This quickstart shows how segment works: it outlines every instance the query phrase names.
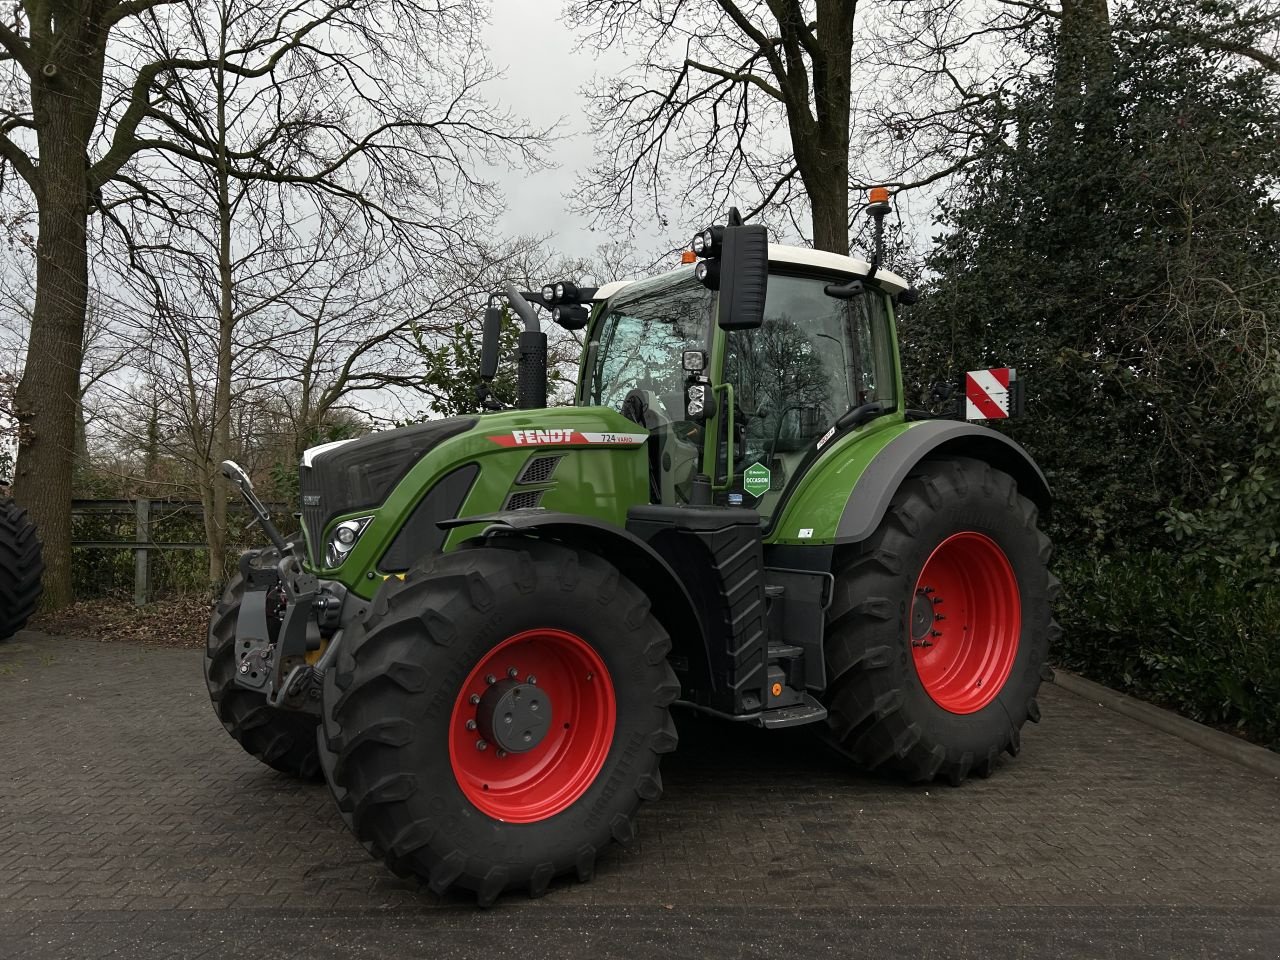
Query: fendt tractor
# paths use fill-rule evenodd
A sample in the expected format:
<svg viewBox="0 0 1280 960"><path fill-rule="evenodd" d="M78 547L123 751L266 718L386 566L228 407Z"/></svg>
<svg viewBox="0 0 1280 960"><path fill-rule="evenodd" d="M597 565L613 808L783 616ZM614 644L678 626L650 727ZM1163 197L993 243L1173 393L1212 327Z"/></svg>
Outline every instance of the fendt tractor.
<svg viewBox="0 0 1280 960"><path fill-rule="evenodd" d="M41 596L41 580L43 572L41 545L34 525L25 511L10 499L0 496L0 641L7 640L23 628L37 607Z"/></svg>
<svg viewBox="0 0 1280 960"><path fill-rule="evenodd" d="M220 722L249 753L281 772L326 779L344 820L371 854L436 891L471 890L483 906L511 888L539 895L562 873L589 880L602 848L634 838L638 805L661 796L660 758L678 747L673 707L773 730L808 725L860 769L886 769L911 782L990 775L1002 753L1017 754L1024 721L1037 719L1056 582L1047 569L1051 546L1036 524L1051 492L1029 455L996 430L904 409L894 307L916 292L881 266L881 229L871 261L768 243L765 227L729 220L698 233L678 270L592 289L562 281L528 292L507 284L485 310L477 415L434 420L306 450L300 467L301 537L282 537L239 466L225 463L273 546L247 554L211 619L204 670ZM587 331L573 405L547 408L547 315L566 329ZM502 409L491 390L504 314L521 318L516 409ZM868 207L879 228L889 207L884 194Z"/></svg>

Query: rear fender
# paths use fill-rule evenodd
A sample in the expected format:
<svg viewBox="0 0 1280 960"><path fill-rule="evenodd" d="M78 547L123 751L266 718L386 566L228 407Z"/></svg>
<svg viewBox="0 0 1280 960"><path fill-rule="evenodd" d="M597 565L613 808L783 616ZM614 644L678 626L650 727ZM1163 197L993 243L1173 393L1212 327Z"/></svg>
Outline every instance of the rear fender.
<svg viewBox="0 0 1280 960"><path fill-rule="evenodd" d="M968 457L983 461L1013 477L1021 494L1031 500L1041 512L1047 512L1051 503L1051 492L1044 474L1021 446L998 432L976 424L945 420L927 420L914 425L891 440L875 457L860 475L849 496L836 528L834 541L837 545L863 541L876 530L888 509L892 498L910 472L924 459L951 456Z"/></svg>

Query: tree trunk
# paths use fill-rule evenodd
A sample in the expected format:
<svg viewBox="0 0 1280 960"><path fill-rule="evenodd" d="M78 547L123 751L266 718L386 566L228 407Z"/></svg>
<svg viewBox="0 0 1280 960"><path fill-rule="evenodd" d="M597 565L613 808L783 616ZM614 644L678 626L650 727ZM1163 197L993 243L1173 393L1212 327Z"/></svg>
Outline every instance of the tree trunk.
<svg viewBox="0 0 1280 960"><path fill-rule="evenodd" d="M849 140L852 69L850 57L856 3L852 0L820 0L816 5L816 53L812 58L813 117L808 116L807 90L799 89L792 95L797 101L804 93L804 106L793 102L788 109L795 157L810 200L814 248L844 255L849 253L850 202L849 191L850 164ZM798 62L800 53L796 48L793 59Z"/></svg>
<svg viewBox="0 0 1280 960"><path fill-rule="evenodd" d="M219 234L218 257L219 283L219 319L213 425L211 433L209 483L208 491L211 501L205 510L209 555L209 582L214 597L220 594L225 574L227 528L227 483L221 473L220 464L231 456L230 442L232 358L234 325L234 280L232 270L232 209L227 151L227 97L225 73L219 70L215 76L217 134L217 213ZM223 7L220 35L220 57L225 58L227 39L227 10Z"/></svg>
<svg viewBox="0 0 1280 960"><path fill-rule="evenodd" d="M225 573L227 526L227 484L221 474L220 463L231 456L230 432L231 414L232 337L234 330L233 299L233 282L231 262L231 215L226 176L222 175L219 184L219 329L213 421L210 446L209 493L211 502L206 512L206 530L209 547L209 584L215 595L220 592Z"/></svg>
<svg viewBox="0 0 1280 960"><path fill-rule="evenodd" d="M15 411L21 428L13 497L29 511L42 537L44 566L43 604L51 610L65 606L73 600L71 572L71 506L86 305L88 267L86 241L88 202L86 167L87 131L68 110L48 109L49 93L32 93L45 122L38 129L40 151L36 295L24 373L15 395Z"/></svg>
<svg viewBox="0 0 1280 960"><path fill-rule="evenodd" d="M812 211L813 245L815 249L828 251L843 255L849 255L849 190L847 167L837 173L818 179L811 187L806 180Z"/></svg>
<svg viewBox="0 0 1280 960"><path fill-rule="evenodd" d="M1105 93L1111 86L1114 65L1113 60L1109 14L1107 0L1062 0L1055 63L1054 84L1058 109L1070 114L1078 110L1081 97Z"/></svg>

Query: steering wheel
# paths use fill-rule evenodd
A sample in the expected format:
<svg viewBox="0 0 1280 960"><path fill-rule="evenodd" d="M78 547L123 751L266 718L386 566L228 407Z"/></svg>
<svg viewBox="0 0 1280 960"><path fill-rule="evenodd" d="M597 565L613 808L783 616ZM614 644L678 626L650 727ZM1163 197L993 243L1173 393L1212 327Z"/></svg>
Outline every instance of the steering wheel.
<svg viewBox="0 0 1280 960"><path fill-rule="evenodd" d="M651 431L656 430L671 422L662 408L657 394L652 391L635 388L627 393L620 407L620 411L624 417Z"/></svg>

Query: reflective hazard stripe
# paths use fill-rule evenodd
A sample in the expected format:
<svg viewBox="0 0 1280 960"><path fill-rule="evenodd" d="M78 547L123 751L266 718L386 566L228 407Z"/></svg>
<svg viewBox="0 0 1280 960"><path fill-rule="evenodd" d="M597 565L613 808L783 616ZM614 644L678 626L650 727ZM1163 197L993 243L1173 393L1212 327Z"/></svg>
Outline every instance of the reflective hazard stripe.
<svg viewBox="0 0 1280 960"><path fill-rule="evenodd" d="M1009 417L1009 392L1010 368L992 368L992 369L967 372L965 376L966 410L966 419L1000 419Z"/></svg>

